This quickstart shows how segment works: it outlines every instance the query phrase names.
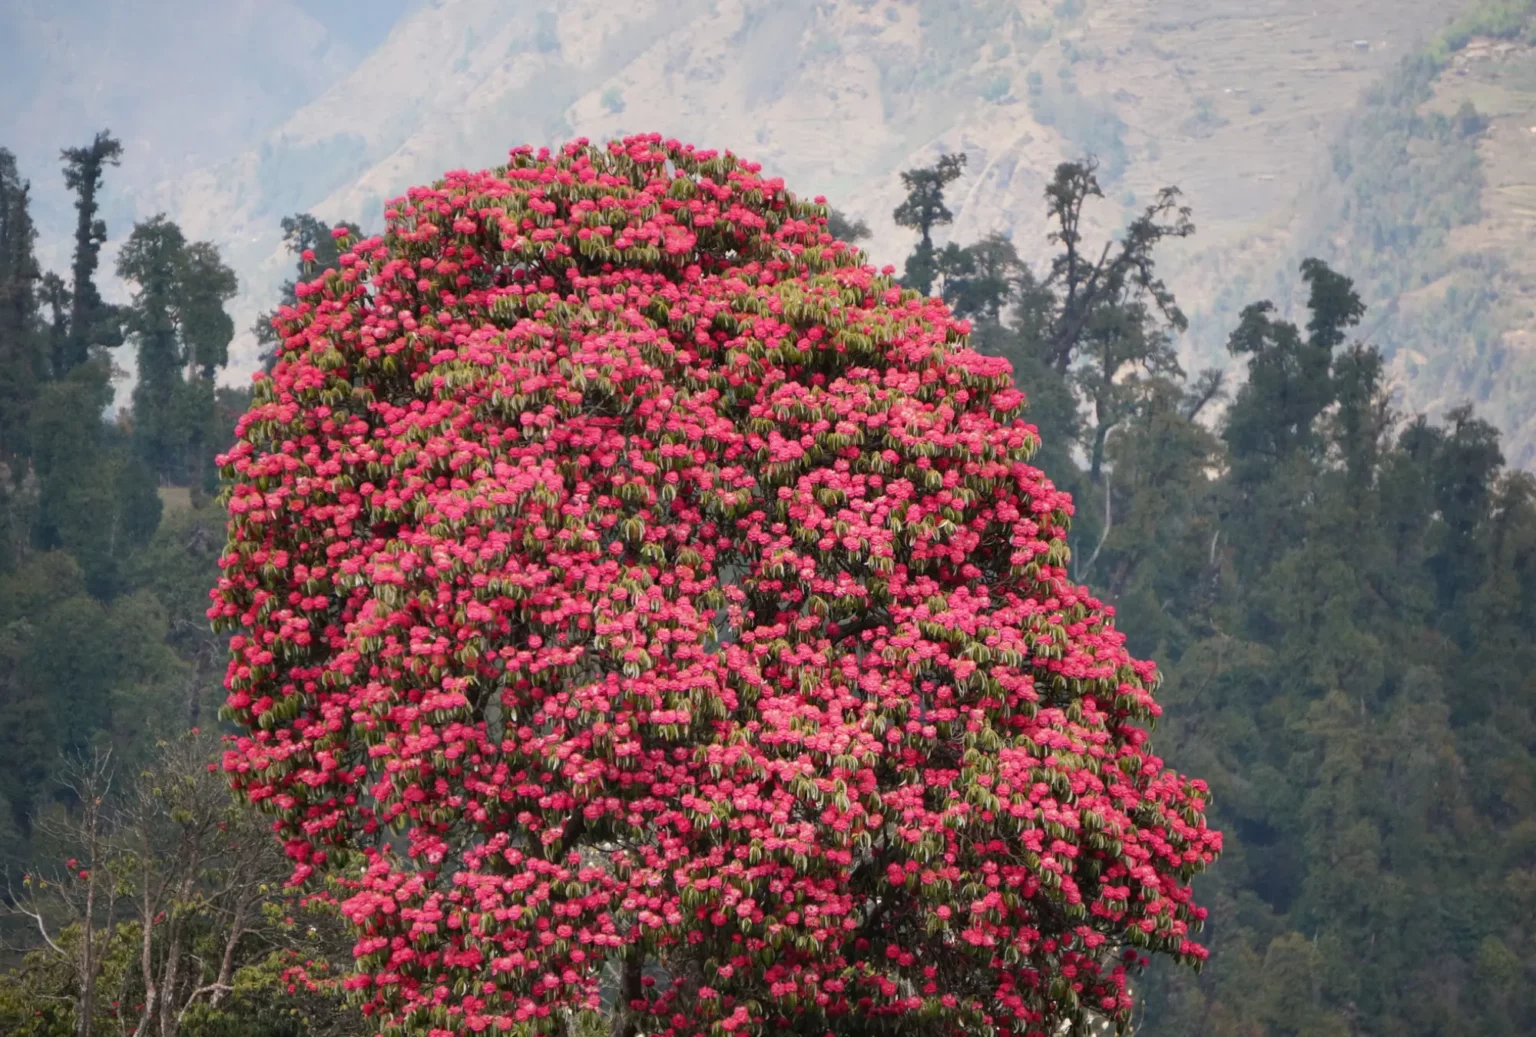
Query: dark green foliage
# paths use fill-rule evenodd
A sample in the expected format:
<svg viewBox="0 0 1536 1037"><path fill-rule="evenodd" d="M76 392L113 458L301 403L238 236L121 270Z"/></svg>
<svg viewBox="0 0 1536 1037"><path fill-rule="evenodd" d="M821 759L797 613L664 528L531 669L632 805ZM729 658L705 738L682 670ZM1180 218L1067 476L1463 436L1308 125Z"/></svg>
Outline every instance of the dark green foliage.
<svg viewBox="0 0 1536 1037"><path fill-rule="evenodd" d="M909 170L901 174L902 181L908 192L907 196L893 214L894 222L901 227L917 230L920 236L919 244L907 261L903 284L925 294L929 293L939 272L937 255L931 236L933 229L951 223L954 216L944 204L944 194L946 187L960 176L967 160L964 153L941 156L932 167Z"/></svg>
<svg viewBox="0 0 1536 1037"><path fill-rule="evenodd" d="M1469 1037L1536 1032L1536 764L1536 478L1505 468L1496 428L1461 406L1437 423L1392 412L1379 350L1349 337L1367 316L1355 283L1317 259L1305 260L1284 297L1302 297L1304 319L1290 319L1270 301L1247 305L1227 341L1245 376L1222 415L1223 378L1211 371L1189 380L1173 361L1167 336L1183 318L1155 271L1154 245L1193 230L1170 192L1108 248L1086 246L1076 231L1084 203L1098 195L1090 164L1066 164L1047 191L1057 256L1043 276L1029 270L1000 236L937 252L935 288L974 323L973 344L1010 359L1047 445L1036 462L1075 495L1072 572L1114 603L1134 650L1163 664L1165 717L1156 748L1178 767L1211 774L1216 814L1229 838L1222 863L1196 893L1211 902L1211 959L1199 978L1155 972L1136 981L1147 1006L1138 1033L1151 1037L1274 1037L1375 1034Z"/></svg>
<svg viewBox="0 0 1536 1037"><path fill-rule="evenodd" d="M152 532L159 519L160 503L155 491L154 473L131 449L127 432L98 418L112 397L104 365L99 361L76 368L65 379L45 384L32 410L31 435L35 447L31 461L40 487L36 541L43 550L61 549L75 555L95 592L108 596L116 588L116 566Z"/></svg>
<svg viewBox="0 0 1536 1037"><path fill-rule="evenodd" d="M187 243L177 226L161 215L136 225L119 256L117 274L137 288L133 304L127 311L126 328L137 345L139 379L134 391L132 436L136 453L162 480L189 486L198 496L211 490L205 456L216 419L214 375L226 362L234 327L223 306L237 291L236 279L210 242Z"/></svg>
<svg viewBox="0 0 1536 1037"><path fill-rule="evenodd" d="M0 147L0 460L9 470L27 450L26 435L31 403L41 380L47 376L47 362L38 313L37 289L42 274L33 250L36 236L29 209L29 184L20 177L13 153ZM10 469L5 477L14 477L17 473Z"/></svg>
<svg viewBox="0 0 1536 1037"><path fill-rule="evenodd" d="M227 365L235 327L224 306L237 294L238 286L234 272L223 262L214 244L207 242L193 242L183 250L178 271L177 315L181 336L181 358L185 366L176 421L187 431L183 461L185 476L195 504L216 491L216 470L210 462L215 445L233 441L233 427L219 403L215 381L218 371Z"/></svg>
<svg viewBox="0 0 1536 1037"><path fill-rule="evenodd" d="M179 229L161 215L136 226L118 256L117 275L136 286L135 300L124 326L137 345L138 379L133 395L133 438L136 451L157 474L171 471L184 447L182 431L175 419L176 397L181 378L182 357L175 312L178 292L178 269L186 242Z"/></svg>
<svg viewBox="0 0 1536 1037"><path fill-rule="evenodd" d="M1294 324L1273 319L1273 304L1266 301L1247 306L1228 344L1233 356L1248 358L1248 380L1238 393L1228 416L1224 433L1239 482L1260 480L1271 468L1284 464L1294 452L1321 449L1321 431L1315 421L1334 399L1332 368L1334 350L1343 340L1346 329L1358 323L1364 310L1349 281L1311 259L1302 268L1303 278L1311 285L1309 332L1304 338Z"/></svg>
<svg viewBox="0 0 1536 1037"><path fill-rule="evenodd" d="M1496 430L1461 407L1439 424L1393 418L1376 349L1345 341L1363 311L1350 283L1318 262L1300 271L1310 290L1310 319L1304 332L1261 305L1250 306L1231 342L1249 375L1223 422L1229 468L1204 491L1206 520L1214 531L1205 597L1183 596L1163 640L1170 725L1165 749L1187 766L1197 754L1216 775L1212 790L1234 845L1214 883L1213 958L1202 982L1152 981L1146 1034L1318 1033L1473 1034L1530 1032L1536 1008L1508 962L1531 957L1531 900L1510 899L1530 864L1513 849L1512 827L1535 816L1530 748L1536 743L1529 644L1536 629L1536 511L1528 474L1504 471Z"/></svg>
<svg viewBox="0 0 1536 1037"><path fill-rule="evenodd" d="M910 194L895 215L898 223L924 233L907 264L909 285L938 290L957 313L976 322L981 340L1014 362L1021 387L1038 397L1035 409L1048 449L1066 451L1086 432L1089 481L1099 483L1110 431L1133 415L1156 381L1184 376L1175 359L1170 335L1187 324L1165 283L1156 275L1153 252L1161 241L1194 233L1189 208L1180 205L1177 189L1164 189L1118 240L1099 249L1084 242L1081 228L1085 206L1102 197L1095 160L1061 164L1047 190L1052 243L1060 247L1045 276L1038 278L1020 260L1013 243L995 234L964 248L953 242L935 251L926 229L952 219L942 192L961 172L963 155L948 164L902 174ZM1068 471L1065 452L1045 469L1054 473ZM1089 423L1084 426L1076 401L1087 403Z"/></svg>
<svg viewBox="0 0 1536 1037"><path fill-rule="evenodd" d="M66 180L77 193L80 218L72 282L39 270L24 181L8 151L0 150L0 520L0 868L16 879L38 811L54 799L61 755L110 746L129 767L160 732L197 719L217 689L217 646L203 615L224 516L203 503L214 479L210 454L232 441L235 416L247 405L245 392L216 388L214 379L227 362L233 327L223 305L235 294L234 276L210 243L187 243L175 225L161 217L139 225L123 246L117 271L135 287L135 303L121 313L103 303L94 281L104 229L96 215L103 170L121 155L117 143L103 133L90 146L65 152ZM139 374L131 411L108 417L115 394L107 331L125 324L138 348ZM160 487L190 489L192 506L166 513Z"/></svg>
<svg viewBox="0 0 1536 1037"><path fill-rule="evenodd" d="M106 166L118 166L122 152L121 144L106 131L100 131L89 146L65 149L61 154L66 186L76 193L77 222L70 299L69 331L53 361L55 375L62 377L88 361L93 347L114 347L121 344L120 318L115 308L104 302L95 283L100 249L107 239L106 224L97 217L99 206L98 196Z"/></svg>
<svg viewBox="0 0 1536 1037"><path fill-rule="evenodd" d="M834 209L829 212L828 223L828 230L836 239L852 244L867 239L870 235L870 229L863 220L851 221L841 213Z"/></svg>

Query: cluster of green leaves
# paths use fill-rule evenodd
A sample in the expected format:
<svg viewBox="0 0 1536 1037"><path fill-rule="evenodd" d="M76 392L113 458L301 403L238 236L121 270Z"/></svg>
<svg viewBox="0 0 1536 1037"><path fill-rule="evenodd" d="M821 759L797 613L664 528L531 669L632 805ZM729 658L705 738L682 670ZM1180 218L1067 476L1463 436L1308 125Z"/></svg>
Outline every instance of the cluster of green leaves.
<svg viewBox="0 0 1536 1037"><path fill-rule="evenodd" d="M939 249L934 285L972 321L979 348L1009 357L1049 451L1036 462L1074 494L1073 573L1115 604L1134 651L1163 665L1161 751L1178 766L1212 776L1214 819L1229 836L1223 862L1196 891L1211 902L1211 958L1201 977L1154 972L1142 980L1143 1035L1515 1034L1536 1031L1536 500L1536 479L1505 466L1496 429L1462 406L1438 424L1393 410L1379 349L1352 339L1367 314L1354 282L1311 258L1288 294L1303 300L1294 319L1266 301L1245 307L1226 345L1247 376L1231 394L1216 371L1186 377L1168 338L1185 325L1171 294L1155 276L1154 246L1194 230L1169 191L1118 240L1091 248L1078 235L1082 207L1099 196L1092 162L1063 164L1046 194L1058 253L1046 272L1031 271L1003 237ZM909 176L910 209L933 177Z"/></svg>

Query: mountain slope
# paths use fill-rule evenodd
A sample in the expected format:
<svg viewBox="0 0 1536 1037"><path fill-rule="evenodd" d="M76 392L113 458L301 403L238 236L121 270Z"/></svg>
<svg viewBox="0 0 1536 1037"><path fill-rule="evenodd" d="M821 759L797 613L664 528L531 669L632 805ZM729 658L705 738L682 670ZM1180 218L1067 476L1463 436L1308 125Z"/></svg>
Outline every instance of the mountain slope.
<svg viewBox="0 0 1536 1037"><path fill-rule="evenodd" d="M1044 257L1041 192L1056 162L1091 150L1103 159L1107 202L1096 215L1106 233L1166 183L1179 185L1194 208L1199 233L1164 260L1170 282L1197 320L1186 349L1192 363L1215 360L1237 304L1287 286L1301 252L1330 250L1342 189L1328 185L1340 137L1360 130L1354 101L1426 45L1448 16L1444 0L1362 0L1341 12L1285 0L1247 0L1238 11L1214 0L839 0L641 0L621 6L594 0L531 0L514 21L495 0L438 0L420 7L348 75L234 159L146 190L135 200L140 211L170 210L192 234L224 241L245 285L237 323L247 328L290 266L278 243L277 220L296 209L376 227L384 199L449 168L497 163L511 145L650 130L751 156L807 194L824 193L876 231L869 248L876 261L900 263L912 241L888 219L901 194L898 171L960 149L970 162L951 199L958 216L948 236L967 242L992 229L1011 233L1027 256ZM1388 343L1408 408L1450 403L1435 366L1413 367ZM1533 432L1503 407L1519 451ZM1521 223L1505 221L1502 239L1518 248ZM1533 108L1509 94L1507 119ZM256 358L248 340L238 352L247 370ZM1373 295L1378 310L1401 291ZM1478 394L1473 379L1454 391Z"/></svg>

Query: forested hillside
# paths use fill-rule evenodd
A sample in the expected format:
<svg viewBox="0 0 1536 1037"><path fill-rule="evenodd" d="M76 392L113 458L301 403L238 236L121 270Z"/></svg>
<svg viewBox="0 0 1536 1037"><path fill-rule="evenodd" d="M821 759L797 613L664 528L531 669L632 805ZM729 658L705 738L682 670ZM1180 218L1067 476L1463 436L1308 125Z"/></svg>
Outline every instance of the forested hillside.
<svg viewBox="0 0 1536 1037"><path fill-rule="evenodd" d="M1292 317L1261 301L1246 306L1226 342L1244 377L1184 373L1168 344L1184 315L1151 270L1159 245L1192 230L1174 195L1164 196L1107 249L1074 233L1084 207L1099 202L1091 166L1059 168L1047 205L1059 252L1050 267L1028 269L1007 242L995 238L908 261L908 281L933 277L953 307L977 320L976 342L1011 360L1047 444L1040 463L1076 496L1072 573L1114 601L1132 645L1164 666L1166 721L1155 742L1177 765L1212 777L1216 817L1230 839L1209 880L1211 961L1199 981L1170 973L1149 978L1143 1034L1469 1034L1526 1032L1536 1021L1531 981L1536 917L1536 690L1529 673L1536 590L1536 480L1505 467L1497 429L1464 407L1437 424L1393 406L1379 346L1355 337L1372 320L1350 278L1313 258L1298 265L1290 292L1306 302ZM908 181L932 192L948 177L942 165ZM1228 405L1214 429L1200 419L1223 397ZM1071 443L1087 458L1086 471L1065 456Z"/></svg>
<svg viewBox="0 0 1536 1037"><path fill-rule="evenodd" d="M62 178L77 200L70 268L55 272L38 263L29 178L10 152L0 147L0 727L0 866L6 881L0 932L7 975L0 983L0 1034L86 1034L142 1025L169 1037L187 1020L199 1033L288 1033L329 1020L347 1034L359 1029L332 991L315 1000L308 986L329 981L321 953L346 952L333 912L316 915L280 895L289 868L258 815L234 809L215 760L227 639L212 634L205 610L226 535L215 454L228 446L249 392L217 387L235 328L225 308L238 286L214 242L188 240L175 223L159 215L124 231L113 270L101 269L100 252L115 231L99 215L100 198L123 154L121 142L104 132L61 154ZM103 302L103 288L115 275L132 301L123 307ZM128 392L119 360L133 352L138 375Z"/></svg>
<svg viewBox="0 0 1536 1037"><path fill-rule="evenodd" d="M1043 8L1006 42L964 38L999 61L1024 39L1067 71L994 88L1073 130L1048 148L967 130L942 150L872 130L849 147L902 163L886 190L842 167L828 229L843 239L906 255L902 283L939 296L972 324L972 345L1009 360L1044 444L1034 463L1074 496L1070 574L1113 605L1134 655L1159 662L1162 715L1151 745L1176 768L1211 780L1213 824L1227 835L1221 864L1196 881L1211 956L1199 975L1158 966L1135 978L1138 1034L1184 1036L1512 1035L1536 1032L1536 483L1529 473L1528 254L1532 7L1523 0L1483 2L1387 72L1337 134L1320 180L1282 169L1306 207L1241 234L1243 197L1206 198L1193 151L1166 178L1137 133L1097 134L1114 120L1082 113L1131 103L1072 83L1114 74L1116 50L1081 50L1120 22L1091 3ZM0 140L0 863L8 883L0 910L0 1034L259 1037L373 1032L341 989L354 939L334 910L282 887L289 870L262 817L231 804L217 759L227 642L205 616L227 532L216 463L251 397L229 370L276 363L275 311L301 305L302 284L341 263L332 230L358 236L363 197L404 189L425 148L410 144L316 193L282 193L226 224L217 205L190 220L155 214L121 227L101 215L125 145L107 131L65 146L56 165L23 167ZM516 32L516 53L552 57L572 39L605 40L599 25L566 16ZM933 42L933 6L854 4L873 27ZM62 183L74 201L72 235L40 240L33 198L41 181ZM245 298L233 267L259 211L271 286ZM1204 140L1259 100L1212 93L1179 132ZM616 124L644 122L643 90L562 98ZM771 99L790 86L738 68L720 76ZM250 320L257 309L260 358L238 365L230 349ZM753 40L806 29L762 17ZM1200 18L1169 15L1163 32L1202 32ZM811 167L832 142L816 135L796 162ZM1128 30L1143 58L1169 39ZM1404 17L1439 22L1438 5L1406 5ZM894 48L869 83L899 74Z"/></svg>
<svg viewBox="0 0 1536 1037"><path fill-rule="evenodd" d="M1525 0L1370 0L1328 7L1285 0L1082 0L993 0L818 3L705 0L684 5L530 2L525 19L507 19L500 3L451 0L418 7L344 78L226 160L134 188L137 213L168 212L197 236L223 233L247 291L232 304L238 327L234 366L243 374L257 362L249 328L284 274L279 218L298 209L378 228L383 200L400 184L427 180L448 167L499 162L507 140L600 139L639 128L730 147L871 223L871 255L895 263L913 246L910 234L884 218L903 196L899 171L963 151L973 172L953 197L956 241L1007 232L1032 263L1048 260L1036 201L1057 162L1091 152L1101 158L1107 205L1092 218L1102 234L1120 228L1163 183L1177 183L1200 202L1200 239L1170 248L1163 264L1192 321L1176 345L1187 365L1226 364L1225 334L1248 299L1269 296L1300 304L1288 291L1297 263L1311 254L1357 272L1362 293L1383 328L1388 377L1410 407L1436 414L1470 399L1505 431L1512 464L1530 467L1529 409L1521 406L1533 299L1524 244L1532 239L1528 150L1534 144L1529 5Z"/></svg>
<svg viewBox="0 0 1536 1037"><path fill-rule="evenodd" d="M9 152L0 151L0 399L0 458L5 468L3 561L4 695L0 702L0 790L8 829L7 856L14 863L25 848L33 806L47 796L59 751L84 749L105 733L129 746L193 723L207 707L221 660L205 629L201 599L222 539L219 511L208 502L218 485L211 452L229 437L244 394L215 387L234 329L224 308L237 286L214 243L190 241L164 217L144 221L127 231L115 271L99 270L98 253L109 232L98 215L99 195L122 151L118 141L104 133L63 153L63 176L77 197L78 224L70 269L61 273L39 268L28 208L29 185ZM115 359L124 351L134 351L141 375L130 394L119 394ZM99 284L114 273L131 287L133 302L124 308L103 303Z"/></svg>
<svg viewBox="0 0 1536 1037"><path fill-rule="evenodd" d="M920 235L904 277L973 321L976 345L1011 361L1045 445L1037 462L1076 497L1071 573L1108 597L1137 654L1157 658L1166 675L1156 747L1176 765L1210 777L1227 850L1203 887L1212 957L1200 978L1157 971L1137 982L1147 1034L1516 1034L1536 1024L1532 961L1536 959L1536 691L1530 678L1536 618L1536 481L1504 466L1497 430L1466 409L1433 423L1390 405L1379 347L1354 338L1371 319L1348 276L1312 259L1295 270L1293 292L1308 302L1295 316L1255 301L1231 330L1227 346L1244 377L1182 371L1170 342L1186 318L1156 270L1163 249L1196 234L1184 197L1166 190L1119 237L1102 243L1073 231L1103 198L1093 163L1062 165L1042 200L1057 254L1048 266L1030 267L1005 238L928 247L967 171L958 159L906 173L907 198L891 217ZM223 649L202 615L224 534L209 455L226 443L243 394L213 388L233 328L222 308L234 286L213 245L186 241L172 222L152 219L129 230L116 273L134 288L127 310L100 303L95 255L106 233L91 204L119 149L107 134L65 153L65 173L81 201L75 264L64 276L39 270L32 257L26 181L3 154L5 546L0 591L4 654L0 706L11 943L29 954L0 989L0 1027L9 1034L77 1031L83 1003L104 1027L150 1004L164 1032L283 1033L354 1025L326 975L348 956L330 915L302 927L274 898L284 869L200 766L215 746L189 729L214 727ZM294 252L335 262L326 224L296 217L286 227ZM135 349L145 376L114 410L112 356ZM259 1018L237 1006L278 992L288 1001ZM833 213L833 229L850 239L869 231ZM264 875L260 892L237 878Z"/></svg>

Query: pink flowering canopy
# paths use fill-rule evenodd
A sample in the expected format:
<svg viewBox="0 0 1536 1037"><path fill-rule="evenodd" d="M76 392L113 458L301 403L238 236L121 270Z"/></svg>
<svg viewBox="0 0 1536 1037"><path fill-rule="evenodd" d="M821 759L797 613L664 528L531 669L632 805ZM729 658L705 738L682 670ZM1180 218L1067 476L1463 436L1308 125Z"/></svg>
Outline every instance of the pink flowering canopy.
<svg viewBox="0 0 1536 1037"><path fill-rule="evenodd" d="M1057 1033L1062 1023L1129 1015L1126 974L1154 951L1197 963L1201 919L1188 885L1221 849L1205 818L1207 786L1166 769L1145 744L1156 668L1128 657L1110 610L1066 576L1070 499L1028 462L1038 443L1006 361L977 354L944 303L904 289L827 232L824 201L802 202L750 162L650 136L515 151L501 169L452 173L389 204L384 236L339 242L345 254L280 314L281 352L224 458L231 535L209 615L233 636L227 713L240 726L223 763L240 793L272 813L301 879L336 879L359 935L353 988L380 1025L418 1032L564 1032L574 1011L603 1008L626 1034Z"/></svg>

